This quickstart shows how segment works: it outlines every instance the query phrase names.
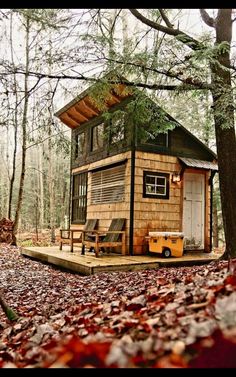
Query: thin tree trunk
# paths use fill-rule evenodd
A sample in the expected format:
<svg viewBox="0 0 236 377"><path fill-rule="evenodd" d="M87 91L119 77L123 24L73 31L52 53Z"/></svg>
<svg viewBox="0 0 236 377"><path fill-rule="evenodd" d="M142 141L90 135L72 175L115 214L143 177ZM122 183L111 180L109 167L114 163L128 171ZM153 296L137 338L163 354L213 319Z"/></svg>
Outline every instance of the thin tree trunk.
<svg viewBox="0 0 236 377"><path fill-rule="evenodd" d="M40 240L39 239L38 234L38 205L39 201L38 199L38 195L37 191L35 192L36 196L35 211L35 225L36 241Z"/></svg>
<svg viewBox="0 0 236 377"><path fill-rule="evenodd" d="M219 229L218 224L218 216L217 201L215 197L213 200L213 246L214 248L218 248L219 246L219 240L218 233ZM214 194L215 190L214 190L213 195L214 197Z"/></svg>
<svg viewBox="0 0 236 377"><path fill-rule="evenodd" d="M43 171L43 166L42 157L43 149L43 145L39 147L38 152L39 159L38 160L39 178L40 196L40 228L43 229L45 220L44 207L44 191L43 178L44 180Z"/></svg>
<svg viewBox="0 0 236 377"><path fill-rule="evenodd" d="M29 60L29 40L30 20L28 14L26 17L26 42L25 46L26 58L25 75L24 84L24 104L22 122L21 126L22 130L22 152L21 171L19 188L17 204L14 223L14 235L16 235L18 228L19 220L20 216L23 197L24 184L25 178L26 153L26 138L27 124L28 102L29 98L28 87L28 82Z"/></svg>
<svg viewBox="0 0 236 377"><path fill-rule="evenodd" d="M8 218L11 219L12 206L13 190L15 180L16 166L16 154L17 150L18 130L18 115L17 111L18 97L16 77L15 72L14 75L14 83L15 99L14 120L14 142L13 155L12 170L12 174L10 178L9 190L8 205ZM13 48L12 27L12 15L11 13L10 26L10 40L11 54L11 58L13 66L13 68L15 67L14 60Z"/></svg>
<svg viewBox="0 0 236 377"><path fill-rule="evenodd" d="M51 122L49 125L49 133L48 148L49 160L48 158L49 166L49 201L50 219L51 239L51 243L55 243L55 201L54 182L54 174L53 165L54 167L53 160L52 152L51 137Z"/></svg>
<svg viewBox="0 0 236 377"><path fill-rule="evenodd" d="M51 242L55 244L55 191L54 178L55 170L54 172L53 154L51 136L52 138L52 126L53 122L52 105L48 107L49 116L48 129L48 137L49 135L48 144L48 152L49 174L49 204L50 220L51 238ZM49 84L49 92L52 92L52 89L50 81ZM51 73L51 64L50 62L49 65L49 70ZM49 45L51 46L51 38L49 41ZM51 58L50 61L51 62Z"/></svg>
<svg viewBox="0 0 236 377"><path fill-rule="evenodd" d="M122 32L123 54L125 55L127 51L128 43L128 22L127 11L128 10L124 9L122 11L122 18L121 16L122 22Z"/></svg>

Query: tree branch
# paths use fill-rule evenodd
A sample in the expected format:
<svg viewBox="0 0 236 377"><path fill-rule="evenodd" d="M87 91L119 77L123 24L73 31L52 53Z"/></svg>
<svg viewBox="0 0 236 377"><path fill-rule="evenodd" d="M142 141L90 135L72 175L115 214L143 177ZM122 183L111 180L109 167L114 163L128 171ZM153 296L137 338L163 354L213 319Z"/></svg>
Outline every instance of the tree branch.
<svg viewBox="0 0 236 377"><path fill-rule="evenodd" d="M203 48L204 47L201 43L182 31L178 29L173 29L175 28L171 27L164 26L147 18L140 13L137 9L129 9L132 14L143 23L152 28L172 36L176 37L176 39L187 45L190 48L194 50L198 50Z"/></svg>
<svg viewBox="0 0 236 377"><path fill-rule="evenodd" d="M175 79L183 83L184 84L190 84L189 80L191 79L187 78L180 77L180 74L171 72L168 70L166 71L160 70L154 67L149 67L145 65L140 64L133 62L125 62L125 63L121 60L107 58L104 55L103 59L107 61L113 62L119 64L123 64L128 66L132 66L140 69L157 73L157 74L165 76L170 78ZM205 82L192 78L191 83L191 84L200 88L208 88L209 84Z"/></svg>
<svg viewBox="0 0 236 377"><path fill-rule="evenodd" d="M174 25L172 24L171 23L165 13L163 9L158 9L160 13L163 20L168 28L173 28Z"/></svg>
<svg viewBox="0 0 236 377"><path fill-rule="evenodd" d="M139 83L128 81L124 79L117 77L117 79L111 79L107 78L101 79L93 78L85 76L82 73L76 76L66 75L58 75L46 74L29 71L27 75L37 77L41 79L46 78L51 79L55 79L59 80L63 79L78 80L82 80L90 82L101 82L113 84L117 84L119 83L124 84L128 86L138 87L157 90L183 90L206 89L210 89L211 85L207 83L201 82L192 78L188 78L183 80L183 84L179 85L170 85ZM23 71L15 69L15 73L26 75L26 73ZM166 73L165 75L173 78L177 78L177 76ZM165 74L164 72L161 74Z"/></svg>
<svg viewBox="0 0 236 377"><path fill-rule="evenodd" d="M214 18L210 17L208 13L207 13L205 9L199 9L202 20L210 27L216 28L215 27L216 22Z"/></svg>

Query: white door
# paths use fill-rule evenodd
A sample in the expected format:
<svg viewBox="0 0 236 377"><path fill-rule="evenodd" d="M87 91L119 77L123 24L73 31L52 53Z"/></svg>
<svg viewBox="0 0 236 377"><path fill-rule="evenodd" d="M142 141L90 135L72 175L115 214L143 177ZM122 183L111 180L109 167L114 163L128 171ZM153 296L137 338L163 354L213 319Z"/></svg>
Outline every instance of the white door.
<svg viewBox="0 0 236 377"><path fill-rule="evenodd" d="M205 176L202 174L197 174L185 173L184 176L183 204L183 231L185 235L185 249L204 249L204 219L205 197Z"/></svg>

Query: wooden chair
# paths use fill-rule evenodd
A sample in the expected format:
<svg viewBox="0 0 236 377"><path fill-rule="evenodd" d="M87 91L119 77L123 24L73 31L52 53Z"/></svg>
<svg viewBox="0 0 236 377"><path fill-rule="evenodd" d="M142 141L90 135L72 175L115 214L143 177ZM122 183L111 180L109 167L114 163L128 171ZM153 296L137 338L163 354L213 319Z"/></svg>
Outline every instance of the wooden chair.
<svg viewBox="0 0 236 377"><path fill-rule="evenodd" d="M113 218L109 228L107 232L95 230L91 232L84 230L82 232L82 249L81 254L84 255L85 253L85 247L88 247L89 249L94 248L96 256L97 258L99 255L99 250L103 248L110 248L120 246L122 247L122 255L125 255L126 248L125 235L125 231L123 231L125 224L125 218ZM89 234L90 239L86 239L86 234Z"/></svg>
<svg viewBox="0 0 236 377"><path fill-rule="evenodd" d="M94 231L96 228L98 221L97 219L88 219L85 224L83 230L79 229L60 229L60 238L59 243L60 241L60 245L59 249L62 250L62 244L65 243L70 245L70 251L73 252L73 244L76 243L82 243L82 233L83 231L90 232ZM64 233L65 231L66 235L62 233ZM79 233L79 237L78 235Z"/></svg>

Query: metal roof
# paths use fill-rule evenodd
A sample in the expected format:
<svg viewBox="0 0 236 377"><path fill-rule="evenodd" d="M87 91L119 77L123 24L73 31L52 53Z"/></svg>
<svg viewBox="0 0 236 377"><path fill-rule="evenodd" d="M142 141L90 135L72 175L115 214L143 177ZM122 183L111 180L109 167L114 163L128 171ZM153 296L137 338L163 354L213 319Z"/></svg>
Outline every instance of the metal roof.
<svg viewBox="0 0 236 377"><path fill-rule="evenodd" d="M208 161L195 159L189 158L178 157L181 162L183 162L186 166L190 167L203 169L212 170L218 171L218 166L216 162L212 161L213 162Z"/></svg>

